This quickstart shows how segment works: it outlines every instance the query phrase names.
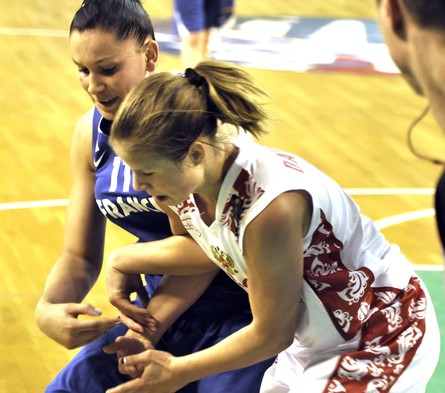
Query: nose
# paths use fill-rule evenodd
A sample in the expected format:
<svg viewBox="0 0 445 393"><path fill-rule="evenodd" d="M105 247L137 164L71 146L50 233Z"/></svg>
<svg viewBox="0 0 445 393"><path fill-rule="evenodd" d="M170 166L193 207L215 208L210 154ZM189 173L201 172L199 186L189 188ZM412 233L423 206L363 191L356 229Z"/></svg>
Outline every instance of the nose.
<svg viewBox="0 0 445 393"><path fill-rule="evenodd" d="M133 173L133 188L137 191L142 191L144 190L148 192L148 191L151 187L151 186L148 182L144 181L137 175Z"/></svg>
<svg viewBox="0 0 445 393"><path fill-rule="evenodd" d="M101 76L96 73L91 72L88 77L88 87L87 89L89 94L96 94L101 92L105 90L105 84L103 81Z"/></svg>

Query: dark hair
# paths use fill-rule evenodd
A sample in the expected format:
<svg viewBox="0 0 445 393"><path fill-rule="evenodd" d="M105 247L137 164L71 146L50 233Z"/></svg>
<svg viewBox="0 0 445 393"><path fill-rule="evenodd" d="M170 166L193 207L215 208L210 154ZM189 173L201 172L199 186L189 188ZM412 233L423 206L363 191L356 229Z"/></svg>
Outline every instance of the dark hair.
<svg viewBox="0 0 445 393"><path fill-rule="evenodd" d="M171 73L160 73L144 79L137 87L132 90L122 104L113 122L111 134L111 143L118 142L131 154L143 152L154 152L177 163L185 157L191 144L201 135L213 140L216 134L218 121L240 127L256 136L264 133L263 122L268 118L261 105L255 98L268 95L253 84L250 76L244 70L231 64L208 60L201 63L193 69L188 69L183 76Z"/></svg>
<svg viewBox="0 0 445 393"><path fill-rule="evenodd" d="M413 18L419 26L426 28L432 28L436 29L445 30L445 0L404 0L404 3L408 11Z"/></svg>
<svg viewBox="0 0 445 393"><path fill-rule="evenodd" d="M81 6L74 16L70 28L70 36L73 31L82 32L88 30L99 29L112 34L121 41L130 38L136 38L137 42L142 45L148 37L155 39L153 26L150 18L139 0L84 0Z"/></svg>

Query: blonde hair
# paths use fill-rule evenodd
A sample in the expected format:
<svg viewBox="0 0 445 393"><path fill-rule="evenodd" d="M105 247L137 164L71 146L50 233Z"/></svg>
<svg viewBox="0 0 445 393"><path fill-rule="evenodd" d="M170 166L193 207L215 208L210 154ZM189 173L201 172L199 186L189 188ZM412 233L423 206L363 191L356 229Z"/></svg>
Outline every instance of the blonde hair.
<svg viewBox="0 0 445 393"><path fill-rule="evenodd" d="M254 85L249 74L240 68L223 62L207 60L201 63L193 69L187 69L184 76L170 73L160 73L146 78L135 88L130 93L121 105L113 122L110 141L122 144L129 153L150 151L174 161L179 161L184 158L191 144L201 135L214 139L216 133L218 120L241 128L257 137L265 133L263 125L267 117L262 104L257 101L258 98L268 96L265 92Z"/></svg>

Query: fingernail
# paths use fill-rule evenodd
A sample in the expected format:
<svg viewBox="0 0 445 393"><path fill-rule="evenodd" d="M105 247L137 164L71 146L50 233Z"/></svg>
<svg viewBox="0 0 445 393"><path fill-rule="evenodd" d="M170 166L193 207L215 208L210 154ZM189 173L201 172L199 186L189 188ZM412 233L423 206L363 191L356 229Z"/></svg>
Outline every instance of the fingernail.
<svg viewBox="0 0 445 393"><path fill-rule="evenodd" d="M96 315L101 315L102 313L102 311L98 309L95 308L93 311Z"/></svg>
<svg viewBox="0 0 445 393"><path fill-rule="evenodd" d="M123 357L122 359L122 363L125 364L126 364L127 360L126 361L126 357Z"/></svg>

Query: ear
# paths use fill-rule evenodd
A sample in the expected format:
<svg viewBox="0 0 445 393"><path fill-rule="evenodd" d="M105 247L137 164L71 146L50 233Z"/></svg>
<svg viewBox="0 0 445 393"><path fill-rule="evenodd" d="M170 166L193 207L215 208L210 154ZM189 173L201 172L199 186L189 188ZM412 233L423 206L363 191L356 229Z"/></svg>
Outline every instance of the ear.
<svg viewBox="0 0 445 393"><path fill-rule="evenodd" d="M204 159L206 154L206 150L203 144L199 141L194 141L190 147L188 151L188 158L190 163L194 166L196 166L202 163Z"/></svg>
<svg viewBox="0 0 445 393"><path fill-rule="evenodd" d="M406 17L403 6L400 3L401 0L381 0L385 8L384 12L386 13L388 20L390 26L392 31L399 39L404 40L406 39Z"/></svg>
<svg viewBox="0 0 445 393"><path fill-rule="evenodd" d="M146 71L150 73L153 73L156 69L158 59L159 51L159 47L157 43L157 42L152 39L147 39L145 43L144 44L144 52L146 64Z"/></svg>

